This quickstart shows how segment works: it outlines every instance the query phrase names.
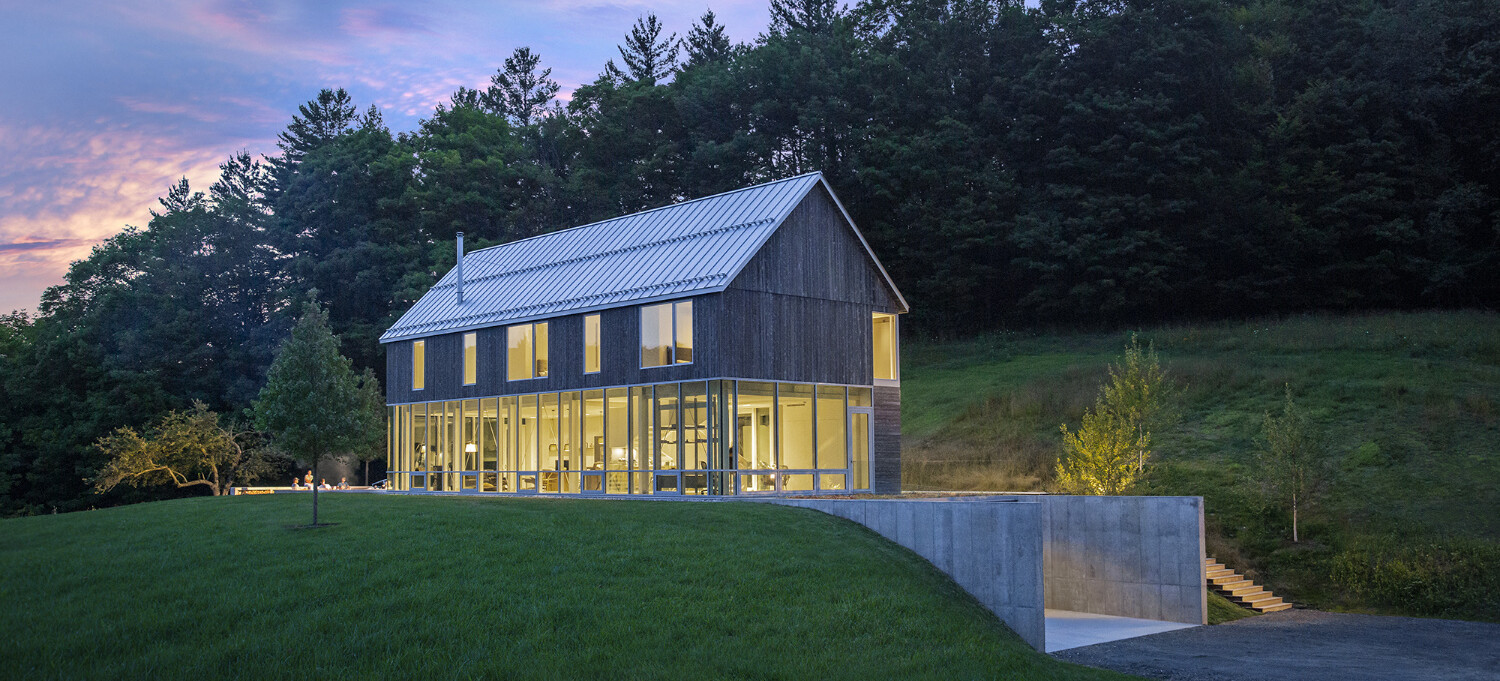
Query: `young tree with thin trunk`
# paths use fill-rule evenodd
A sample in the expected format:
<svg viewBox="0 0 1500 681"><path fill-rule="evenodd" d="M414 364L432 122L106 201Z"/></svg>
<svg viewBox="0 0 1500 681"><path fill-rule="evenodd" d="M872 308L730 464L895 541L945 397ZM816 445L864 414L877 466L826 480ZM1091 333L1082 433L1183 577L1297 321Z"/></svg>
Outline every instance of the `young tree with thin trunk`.
<svg viewBox="0 0 1500 681"><path fill-rule="evenodd" d="M1265 413L1256 458L1261 485L1268 497L1287 507L1292 515L1292 542L1299 542L1299 515L1314 501L1314 497L1322 488L1326 449L1326 442L1304 413L1297 408L1288 385L1281 416Z"/></svg>
<svg viewBox="0 0 1500 681"><path fill-rule="evenodd" d="M1057 480L1062 487L1076 494L1112 495L1126 493L1146 472L1145 464L1150 457L1153 432L1170 422L1170 387L1153 346L1142 348L1137 337L1133 335L1119 363L1109 365L1109 381L1101 387L1099 396L1093 409L1085 413L1079 430L1071 433L1065 423L1060 427L1063 438L1063 453L1057 464Z"/></svg>
<svg viewBox="0 0 1500 681"><path fill-rule="evenodd" d="M281 346L268 372L267 381L254 405L257 426L272 436L280 449L312 465L314 477L312 526L318 526L318 492L319 464L332 456L352 454L369 443L373 432L379 433L383 415L380 409L369 404L368 391L375 390L373 374L356 375L351 368L351 361L340 354L338 341L329 328L326 313L316 302L309 302L290 336Z"/></svg>
<svg viewBox="0 0 1500 681"><path fill-rule="evenodd" d="M1132 333L1130 342L1120 363L1111 365L1109 369L1110 381L1102 389L1104 401L1120 414L1134 431L1135 440L1141 444L1136 450L1136 466L1138 475L1142 473L1149 451L1144 447L1150 442L1152 432L1170 422L1170 386L1153 345L1142 348L1136 335Z"/></svg>
<svg viewBox="0 0 1500 681"><path fill-rule="evenodd" d="M143 436L132 428L122 427L97 441L94 446L109 457L109 461L91 481L96 491L105 492L122 483L137 487L157 485L173 485L179 488L207 486L215 496L226 494L237 482L269 472L274 467L276 455L263 445L257 433L233 421L226 423L202 402L194 401L191 411L171 411Z"/></svg>

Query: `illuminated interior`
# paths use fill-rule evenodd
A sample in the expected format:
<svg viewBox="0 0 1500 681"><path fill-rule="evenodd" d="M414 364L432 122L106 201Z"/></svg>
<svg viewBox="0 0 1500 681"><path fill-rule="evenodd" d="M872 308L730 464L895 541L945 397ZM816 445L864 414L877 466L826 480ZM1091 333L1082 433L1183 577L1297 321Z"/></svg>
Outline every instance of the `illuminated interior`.
<svg viewBox="0 0 1500 681"><path fill-rule="evenodd" d="M391 489L402 490L544 494L715 495L791 492L849 492L869 489L871 393L870 387L713 380L409 404L390 407L389 452Z"/></svg>

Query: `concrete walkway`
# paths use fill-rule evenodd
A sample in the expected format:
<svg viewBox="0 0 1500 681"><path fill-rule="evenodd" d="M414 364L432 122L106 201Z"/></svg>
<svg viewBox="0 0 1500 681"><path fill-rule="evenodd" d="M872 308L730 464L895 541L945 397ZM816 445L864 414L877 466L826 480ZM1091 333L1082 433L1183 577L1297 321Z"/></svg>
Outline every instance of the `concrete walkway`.
<svg viewBox="0 0 1500 681"><path fill-rule="evenodd" d="M1051 609L1046 609L1045 614L1045 646L1048 653L1193 627L1197 625Z"/></svg>
<svg viewBox="0 0 1500 681"><path fill-rule="evenodd" d="M1178 681L1236 681L1413 680L1500 680L1500 624L1288 610L1215 626L1204 626L1072 649L1056 654L1057 659L1159 679Z"/></svg>

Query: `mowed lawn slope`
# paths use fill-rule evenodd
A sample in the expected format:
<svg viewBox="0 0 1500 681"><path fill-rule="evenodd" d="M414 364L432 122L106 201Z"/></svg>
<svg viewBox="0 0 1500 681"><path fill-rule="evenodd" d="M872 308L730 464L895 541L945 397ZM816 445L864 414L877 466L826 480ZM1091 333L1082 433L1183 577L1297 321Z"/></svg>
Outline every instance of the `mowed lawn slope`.
<svg viewBox="0 0 1500 681"><path fill-rule="evenodd" d="M1500 315L1483 312L1426 312L1353 315L1313 315L1251 322L1159 327L1141 330L1140 340L1154 344L1178 391L1179 422L1154 434L1154 471L1139 492L1205 496L1211 555L1270 584L1278 592L1315 607L1500 621L1500 421ZM1047 490L1061 443L1059 423L1077 427L1083 411L1094 403L1108 364L1122 354L1129 333L1001 334L944 343L908 343L903 352L903 476L906 489ZM1302 543L1290 542L1290 513L1263 496L1254 459L1263 416L1280 411L1286 386L1329 445L1321 475L1327 484L1301 516Z"/></svg>
<svg viewBox="0 0 1500 681"><path fill-rule="evenodd" d="M285 495L187 499L97 511L0 521L0 676L12 678L613 678L977 678L1096 679L1125 677L1057 662L1029 648L953 583L915 555L851 523L806 510L759 504L444 498L324 494L321 508L334 527L295 530L311 514L307 495Z"/></svg>

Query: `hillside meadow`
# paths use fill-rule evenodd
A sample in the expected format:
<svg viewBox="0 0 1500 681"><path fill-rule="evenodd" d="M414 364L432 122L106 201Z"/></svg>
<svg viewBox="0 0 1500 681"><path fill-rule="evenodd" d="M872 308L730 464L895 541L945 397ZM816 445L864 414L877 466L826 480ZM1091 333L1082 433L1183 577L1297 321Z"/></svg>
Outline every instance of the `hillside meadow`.
<svg viewBox="0 0 1500 681"><path fill-rule="evenodd" d="M334 526L306 530L311 500L302 494L182 499L77 513L0 520L0 643L1 677L33 679L369 678L697 678L1124 679L1118 674L1062 663L1031 649L954 583L916 555L852 523L812 511L761 504L429 497L330 493L322 497L322 516Z"/></svg>
<svg viewBox="0 0 1500 681"><path fill-rule="evenodd" d="M1500 316L1483 312L1427 312L1332 316L1304 316L1233 323L1142 328L1138 337L1156 348L1175 388L1176 424L1156 434L1151 472L1140 493L1205 496L1210 554L1257 577L1300 603L1331 609L1500 620L1500 442ZM995 334L948 342L907 342L903 350L903 483L908 490L1047 490L1060 446L1059 423L1075 426L1128 341L1130 332L1109 333ZM1286 386L1330 444L1323 465L1324 488L1302 520L1304 542L1290 542L1290 514L1263 495L1253 458L1264 413L1279 410Z"/></svg>

